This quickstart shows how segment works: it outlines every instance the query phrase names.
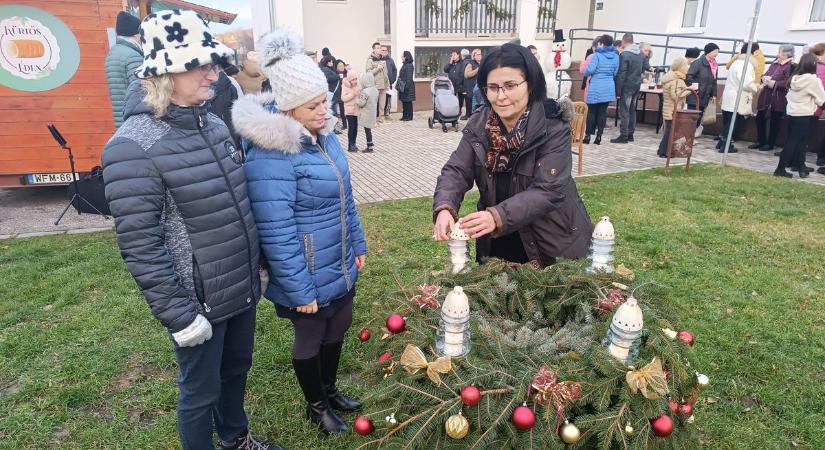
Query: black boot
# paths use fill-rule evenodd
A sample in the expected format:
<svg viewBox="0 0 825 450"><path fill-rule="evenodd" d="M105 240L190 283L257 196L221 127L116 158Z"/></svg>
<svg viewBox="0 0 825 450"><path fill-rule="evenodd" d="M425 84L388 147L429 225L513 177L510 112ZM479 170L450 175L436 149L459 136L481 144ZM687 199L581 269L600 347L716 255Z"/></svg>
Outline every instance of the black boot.
<svg viewBox="0 0 825 450"><path fill-rule="evenodd" d="M593 142L594 145L599 145L601 144L601 140L602 138L601 134L597 134L596 137Z"/></svg>
<svg viewBox="0 0 825 450"><path fill-rule="evenodd" d="M321 375L320 356L316 354L313 358L298 360L293 358L292 362L298 380L307 402L307 416L313 423L317 424L324 433L328 434L348 432L348 428L345 422L333 412L328 402Z"/></svg>
<svg viewBox="0 0 825 450"><path fill-rule="evenodd" d="M632 133L627 136L627 141L629 142L633 142L635 141L634 136Z"/></svg>
<svg viewBox="0 0 825 450"><path fill-rule="evenodd" d="M583 144L590 144L591 135L590 137L589 133L587 136L586 134L583 140Z"/></svg>
<svg viewBox="0 0 825 450"><path fill-rule="evenodd" d="M338 390L336 385L337 377L337 373L343 342L328 344L322 344L320 352L322 377L328 401L331 407L336 410L345 412L354 411L360 409L361 403L356 400L347 397Z"/></svg>

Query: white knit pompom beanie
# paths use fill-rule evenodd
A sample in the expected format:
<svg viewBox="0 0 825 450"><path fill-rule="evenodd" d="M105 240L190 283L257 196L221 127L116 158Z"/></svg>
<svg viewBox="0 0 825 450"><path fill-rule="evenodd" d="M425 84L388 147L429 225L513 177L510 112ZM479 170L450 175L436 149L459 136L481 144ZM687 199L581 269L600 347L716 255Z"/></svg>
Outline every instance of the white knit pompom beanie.
<svg viewBox="0 0 825 450"><path fill-rule="evenodd" d="M288 111L306 103L328 91L328 86L325 76L317 64L308 56L304 52L302 38L296 34L283 30L276 30L262 36L256 45L263 73L269 79L273 95L279 110Z"/></svg>

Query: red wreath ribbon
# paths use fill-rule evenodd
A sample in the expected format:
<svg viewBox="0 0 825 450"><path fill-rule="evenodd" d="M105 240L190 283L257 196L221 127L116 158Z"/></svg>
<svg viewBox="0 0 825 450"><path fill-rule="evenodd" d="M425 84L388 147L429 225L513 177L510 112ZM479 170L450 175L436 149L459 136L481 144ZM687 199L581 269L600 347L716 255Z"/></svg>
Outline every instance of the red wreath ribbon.
<svg viewBox="0 0 825 450"><path fill-rule="evenodd" d="M419 295L414 296L411 300L413 303L421 308L429 308L436 309L440 308L440 304L436 298L441 288L439 285L428 285L424 284L417 287Z"/></svg>
<svg viewBox="0 0 825 450"><path fill-rule="evenodd" d="M555 372L549 371L546 365L542 365L537 375L533 378L530 388L537 391L533 399L535 403L555 408L557 423L556 431L558 432L561 424L564 419L564 410L568 404L581 398L582 396L581 383L568 381L559 382Z"/></svg>

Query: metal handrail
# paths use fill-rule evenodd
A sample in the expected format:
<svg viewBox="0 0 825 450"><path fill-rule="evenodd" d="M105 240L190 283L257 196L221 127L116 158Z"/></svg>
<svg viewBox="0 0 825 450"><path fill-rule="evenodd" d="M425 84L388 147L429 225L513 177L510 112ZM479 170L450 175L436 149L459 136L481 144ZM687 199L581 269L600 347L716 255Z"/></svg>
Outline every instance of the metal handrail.
<svg viewBox="0 0 825 450"><path fill-rule="evenodd" d="M739 50L745 39L699 35L641 32L630 30L620 30L592 28L574 28L569 30L568 35L568 41L570 41L570 53L572 58L573 52L573 48L576 41L587 41L589 45L598 34L611 34L615 39L626 32L633 33L636 42L646 42L653 48L663 48L662 61L662 65L667 65L667 57L670 50L686 50L693 47L671 44L671 39L684 39L707 42L714 42L720 46L720 53L726 55L732 56L740 53ZM786 44L801 47L808 45L803 43L777 41L759 40L760 47L767 45L773 45L778 46ZM643 37L656 37L665 38L665 45L645 41ZM591 35L587 37L577 37L576 32L587 32ZM723 50L722 45L729 42L731 50ZM724 65L728 61L720 62L720 65ZM766 60L766 65L770 62ZM719 78L721 81L725 78Z"/></svg>

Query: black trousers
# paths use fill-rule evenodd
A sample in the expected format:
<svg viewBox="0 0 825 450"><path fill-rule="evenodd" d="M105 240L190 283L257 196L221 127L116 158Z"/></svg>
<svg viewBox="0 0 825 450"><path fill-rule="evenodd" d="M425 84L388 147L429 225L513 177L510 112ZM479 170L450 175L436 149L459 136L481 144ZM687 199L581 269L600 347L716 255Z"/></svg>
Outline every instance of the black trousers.
<svg viewBox="0 0 825 450"><path fill-rule="evenodd" d="M337 116L341 122L342 124L342 128L347 130L348 126L347 121L346 119L344 101L339 101L336 105L337 105Z"/></svg>
<svg viewBox="0 0 825 450"><path fill-rule="evenodd" d="M366 139L367 147L372 147L373 145L373 141L372 130L369 128L364 128Z"/></svg>
<svg viewBox="0 0 825 450"><path fill-rule="evenodd" d="M775 146L778 138L781 126L781 121L785 113L768 110L760 110L756 115L757 137L757 144L764 145Z"/></svg>
<svg viewBox="0 0 825 450"><path fill-rule="evenodd" d="M723 150L731 124L734 112L724 111L722 111L723 121L723 127L721 133L721 138L718 142L716 149ZM733 125L733 133L731 137L732 141L734 142L739 140L741 136L741 132L745 119L744 115L737 114L735 123Z"/></svg>
<svg viewBox="0 0 825 450"><path fill-rule="evenodd" d="M391 102L392 96L389 94L385 94L384 112L383 113L384 116L388 116L391 112Z"/></svg>
<svg viewBox="0 0 825 450"><path fill-rule="evenodd" d="M177 425L182 447L186 450L212 449L213 422L222 441L231 442L246 433L248 423L244 408L244 399L248 372L251 367L254 342L256 308L251 308L245 312L220 323L212 324L212 338L196 347L180 347L172 341L179 368L178 383L179 391L177 413Z"/></svg>
<svg viewBox="0 0 825 450"><path fill-rule="evenodd" d="M461 111L464 106L466 98L466 94L458 92L456 94L458 98L459 110L459 116L461 115Z"/></svg>
<svg viewBox="0 0 825 450"><path fill-rule="evenodd" d="M411 101L404 101L406 102L402 102L402 120L411 120L413 117L413 105Z"/></svg>
<svg viewBox="0 0 825 450"><path fill-rule="evenodd" d="M358 130L358 120L357 116L347 115L346 117L348 142L348 146L351 147L356 145L356 142Z"/></svg>
<svg viewBox="0 0 825 450"><path fill-rule="evenodd" d="M586 125L586 135L598 134L599 138L602 134L607 122L607 113L609 102L604 102L602 103L588 104L588 113Z"/></svg>
<svg viewBox="0 0 825 450"><path fill-rule="evenodd" d="M805 166L805 162L807 147L807 142L809 135L817 121L816 116L788 116L788 138L780 155L779 163L776 170L781 171L788 167L800 168Z"/></svg>
<svg viewBox="0 0 825 450"><path fill-rule="evenodd" d="M666 156L667 154L668 140L670 139L670 135L672 123L672 120L664 120L664 126L662 134L662 138L659 145L658 149L657 154L661 156Z"/></svg>

